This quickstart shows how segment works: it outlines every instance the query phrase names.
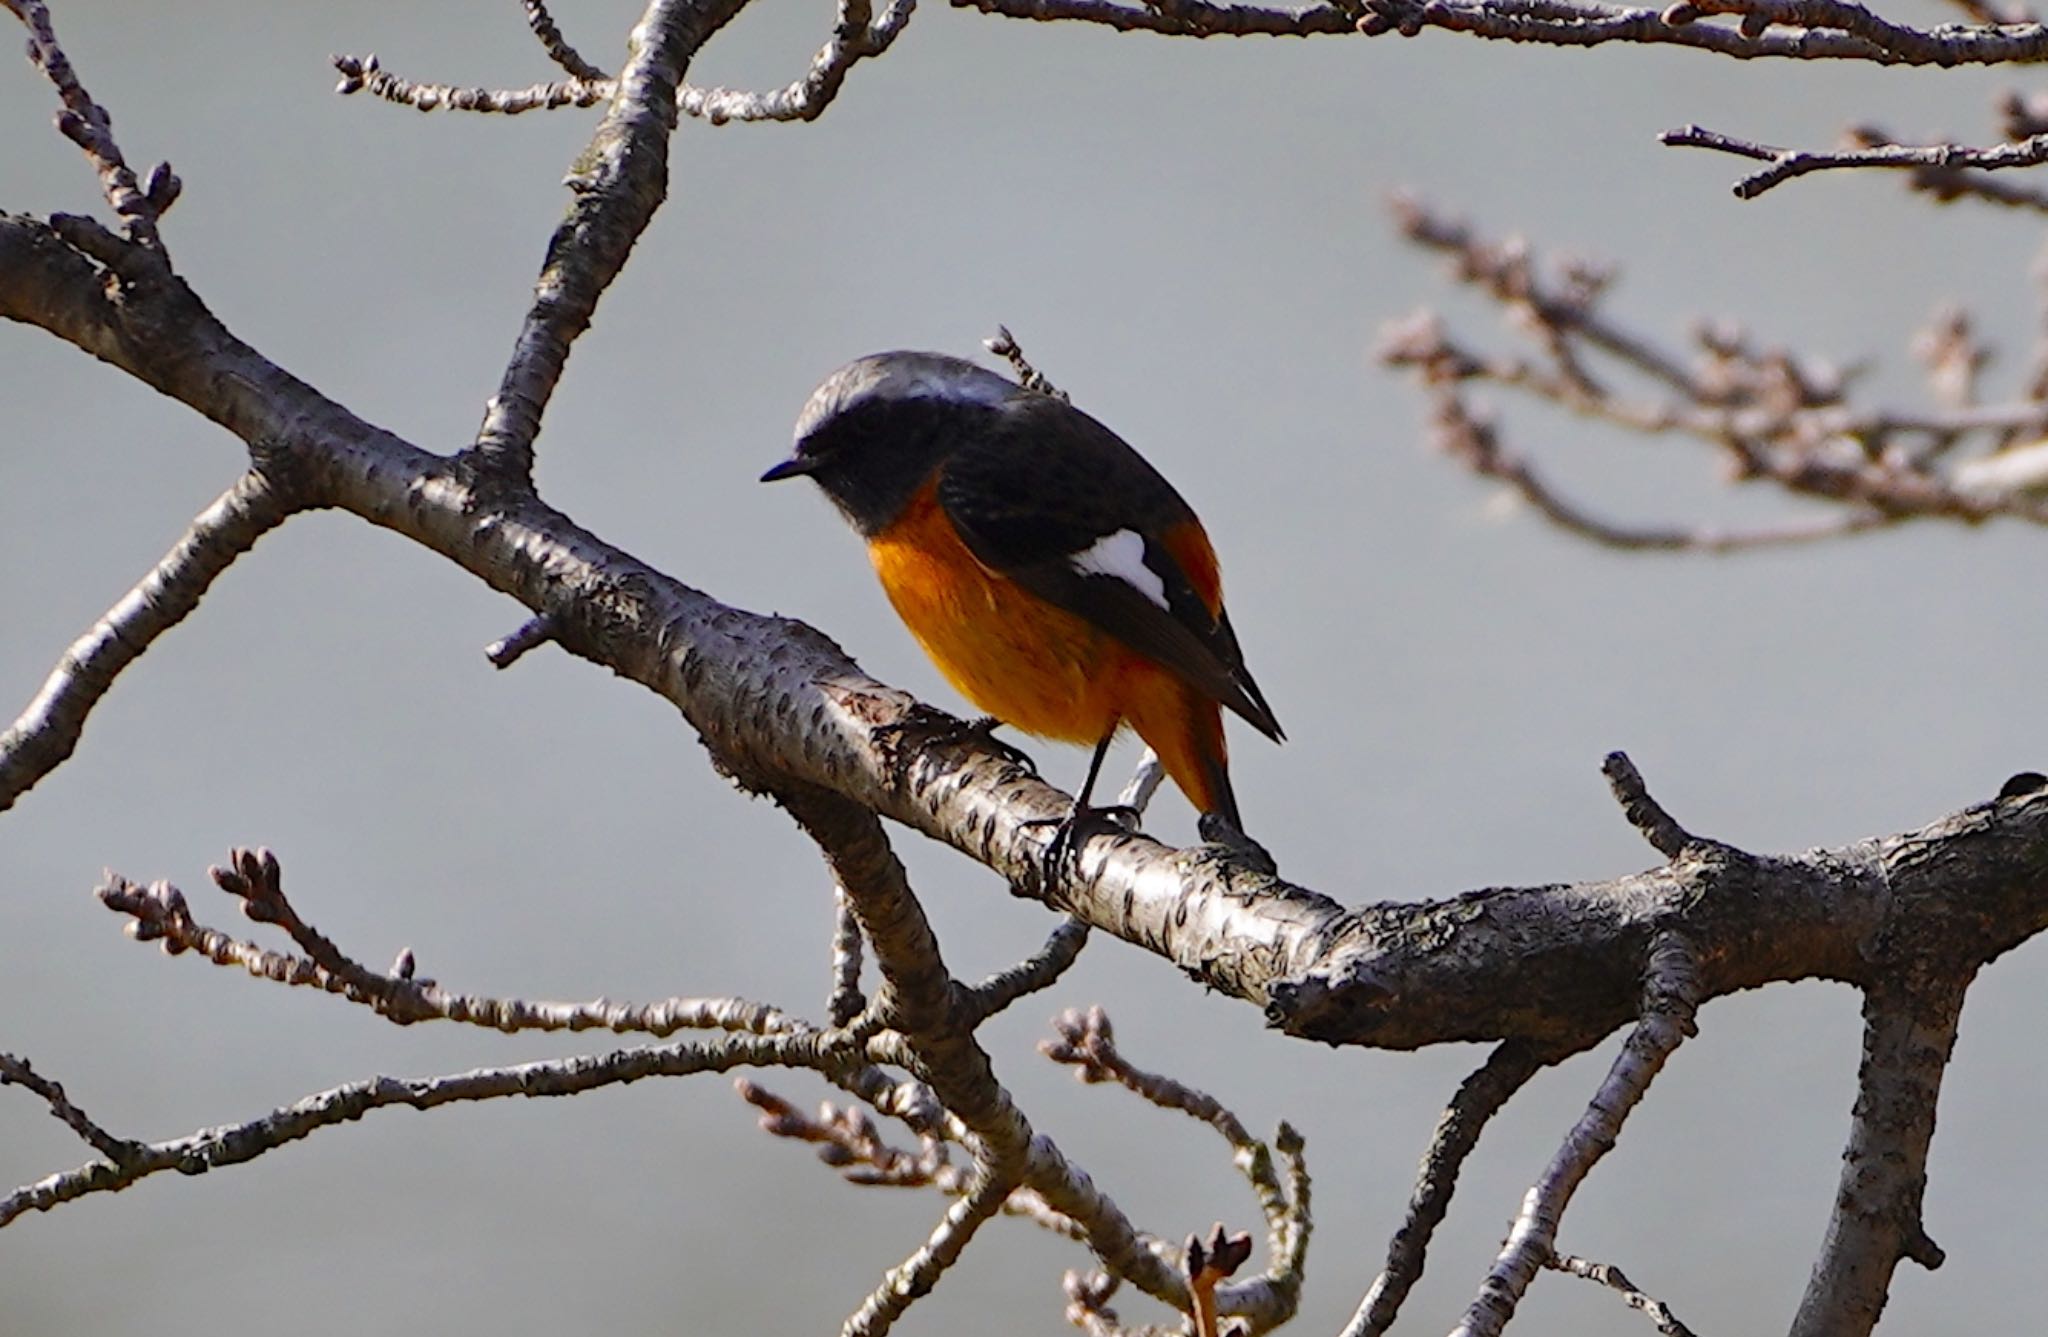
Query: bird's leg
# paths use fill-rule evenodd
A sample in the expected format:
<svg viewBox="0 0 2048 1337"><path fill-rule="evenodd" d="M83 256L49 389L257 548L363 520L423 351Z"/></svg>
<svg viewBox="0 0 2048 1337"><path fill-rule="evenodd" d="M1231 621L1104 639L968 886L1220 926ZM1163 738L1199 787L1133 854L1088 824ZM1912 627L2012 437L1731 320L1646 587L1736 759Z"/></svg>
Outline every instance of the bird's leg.
<svg viewBox="0 0 2048 1337"><path fill-rule="evenodd" d="M1110 730L1098 743L1092 756L1089 768L1069 821L1080 819L1084 814L1099 816L1126 830L1134 830L1143 813L1141 807L1120 803L1093 807L1090 803L1092 792L1115 736L1115 726Z"/></svg>
<svg viewBox="0 0 2048 1337"><path fill-rule="evenodd" d="M1089 799L1116 733L1113 725L1096 746L1081 790L1068 814L1062 818L1032 819L1023 824L1030 826L1052 825L1056 829L1043 857L1047 880L1053 880L1070 860L1077 862L1080 851L1088 839L1106 829L1122 833L1134 831L1141 813L1129 805L1092 806Z"/></svg>

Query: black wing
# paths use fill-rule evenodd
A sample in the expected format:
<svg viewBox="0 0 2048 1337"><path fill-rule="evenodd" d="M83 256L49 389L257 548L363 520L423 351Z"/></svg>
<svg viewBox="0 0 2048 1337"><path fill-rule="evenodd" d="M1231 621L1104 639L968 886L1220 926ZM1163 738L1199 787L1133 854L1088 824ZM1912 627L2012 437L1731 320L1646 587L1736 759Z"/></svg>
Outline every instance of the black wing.
<svg viewBox="0 0 2048 1337"><path fill-rule="evenodd" d="M1095 625L1168 669L1278 741L1282 730L1248 672L1227 615L1212 615L1163 538L1174 526L1197 523L1194 513L1166 479L1111 430L1080 410L1049 396L1030 396L1007 404L989 436L950 455L937 482L939 502L976 558L1039 596ZM1076 563L1092 553L1099 571Z"/></svg>

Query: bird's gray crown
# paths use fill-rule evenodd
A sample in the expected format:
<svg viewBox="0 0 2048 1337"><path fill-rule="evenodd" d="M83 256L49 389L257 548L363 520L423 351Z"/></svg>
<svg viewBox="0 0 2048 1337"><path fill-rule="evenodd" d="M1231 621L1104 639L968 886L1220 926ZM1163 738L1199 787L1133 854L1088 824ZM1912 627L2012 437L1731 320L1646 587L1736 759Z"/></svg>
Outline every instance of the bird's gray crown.
<svg viewBox="0 0 2048 1337"><path fill-rule="evenodd" d="M855 406L871 402L933 399L998 407L1023 392L1017 383L967 360L933 352L891 351L862 357L836 370L815 390L798 417L794 437L800 443L821 424Z"/></svg>

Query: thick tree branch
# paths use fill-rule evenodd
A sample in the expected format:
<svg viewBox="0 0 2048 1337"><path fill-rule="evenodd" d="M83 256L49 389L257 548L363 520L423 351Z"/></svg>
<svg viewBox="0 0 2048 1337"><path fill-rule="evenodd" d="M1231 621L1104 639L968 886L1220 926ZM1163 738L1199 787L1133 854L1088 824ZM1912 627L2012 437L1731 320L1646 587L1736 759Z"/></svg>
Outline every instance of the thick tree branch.
<svg viewBox="0 0 2048 1337"><path fill-rule="evenodd" d="M999 1184L1021 1184L1035 1191L1055 1213L1074 1221L1103 1265L1156 1297L1184 1310L1189 1306L1184 1281L1089 1178L1070 1164L1049 1139L1036 1134L995 1076L989 1058L972 1035L975 1008L947 973L934 935L873 812L858 803L807 787L790 787L775 795L823 850L836 885L845 890L883 981L870 1010L901 1039L895 1054L875 1051L882 1060L898 1063L931 1088L941 1104L960 1123L988 1174ZM1232 1286L1218 1296L1226 1312L1245 1314L1264 1327L1293 1312L1293 1293L1263 1278ZM900 1274L891 1286L927 1277L922 1266Z"/></svg>
<svg viewBox="0 0 2048 1337"><path fill-rule="evenodd" d="M1887 972L1865 990L1863 1051L1852 1128L1824 1241L1792 1329L1792 1337L1860 1337L1877 1326L1897 1263L1908 1258L1930 1269L1941 1266L1944 1254L1925 1231L1921 1217L1927 1162L1942 1078L1953 1048L1965 994L1975 971L1968 963L1915 960L1909 934L1906 941L1886 943Z"/></svg>
<svg viewBox="0 0 2048 1337"><path fill-rule="evenodd" d="M1949 25L1927 31L1889 22L1858 5L1829 0L1725 0L1709 5L1680 0L1660 10L1561 0L1366 0L1367 17L1359 27L1370 36L1393 31L1409 37L1433 27L1490 39L1583 47L1618 42L1685 47L1739 59L1774 58L1869 61L1877 64L1953 66L2034 62L2048 55L2048 30L2037 24L1969 27ZM1731 28L1697 21L1710 13L1740 15L1742 24Z"/></svg>
<svg viewBox="0 0 2048 1337"><path fill-rule="evenodd" d="M701 45L743 8L747 0L652 0L629 39L629 58L618 79L610 107L567 182L575 199L550 240L530 309L497 393L490 400L469 457L481 475L499 485L529 486L542 415L565 368L571 344L588 326L602 293L622 269L633 246L667 194L669 143L677 115L677 92L688 65Z"/></svg>
<svg viewBox="0 0 2048 1337"><path fill-rule="evenodd" d="M274 861L240 858L221 884L292 938L302 954L272 953L195 924L175 889L108 888L145 937L372 1004L400 1021L444 1016L509 1026L728 1027L718 1040L412 1082L383 1079L331 1091L251 1124L150 1145L108 1135L22 1062L0 1059L0 1080L25 1085L108 1159L0 1199L0 1221L161 1171L234 1163L377 1107L577 1091L612 1082L757 1064L810 1067L973 1154L943 1221L848 1322L849 1333L880 1333L946 1270L985 1219L1018 1200L1088 1243L1109 1272L1172 1304L1204 1308L1216 1275L1182 1276L1172 1246L1143 1234L1017 1110L973 1034L980 1020L1065 969L1092 924L1154 951L1304 1037L1399 1048L1469 1038L1506 1041L1452 1103L1387 1266L1352 1330L1381 1331L1410 1281L1478 1128L1539 1062L1637 1019L1606 1084L1534 1189L1463 1331L1497 1333L1540 1267L1566 1265L1554 1249L1559 1216L1707 997L1780 979L1841 978L1866 991L1865 1070L1835 1215L1797 1332L1867 1332L1900 1257L1940 1262L1919 1218L1933 1110L1964 994L1977 966L2048 925L2048 798L2034 782L1908 835L1775 860L1693 837L1656 804L1626 758L1609 758L1616 796L1667 865L1608 883L1481 891L1444 902L1343 907L1211 849L1175 852L1134 834L1094 840L1071 871L1046 872L1040 820L1064 812L1065 798L873 679L811 628L730 608L610 547L537 499L532 447L570 349L663 197L674 116L815 116L858 60L887 48L911 9L849 0L808 78L768 96L691 92L680 81L693 54L746 0L652 0L573 187L579 195L553 242L513 357L471 450L442 460L358 419L237 341L170 270L154 222L178 192L167 167L139 187L32 0L0 0L30 26L32 52L68 105L59 126L93 158L128 238L81 218L0 219L0 315L41 326L201 411L247 441L254 465L239 514L215 520L202 554L172 555L136 593L77 648L0 747L0 807L63 759L111 678L196 601L214 574L296 507L335 506L410 537L535 610L495 663L549 638L664 695L698 731L721 769L786 805L822 848L843 902L829 1032L729 999L637 1009L458 999L414 978L409 954L388 973L365 968L303 921L284 899ZM1688 430L1724 448L1742 473L1839 504L1831 533L1918 517L2048 519L2025 485L1985 494L1931 469L1968 431L1998 431L2009 446L2048 409L1977 406L1967 339L1938 359L1958 392L1928 421L1848 415L1841 386L1793 360L1702 337L1714 365L1698 373L1593 313L1605 277L1582 271L1548 292L1523 263L1459 242L1474 277L1535 321L1547 366L1500 366L1438 341L1408 351L1468 428L1475 469L1507 480L1561 521L1617 542L1626 531L1585 517L1499 449L1455 395L1461 381L1491 378L1645 430ZM1185 35L1456 29L1515 40L1676 42L1739 54L1945 64L2048 57L2039 26L1917 31L1837 0L1682 0L1659 14L1553 0L1382 0L1289 12L1171 0L1129 8L1102 0L955 0L1019 17L1076 19ZM971 990L951 978L877 814L950 843L1070 917L1034 959ZM1123 1064L1092 1019L1067 1038L1084 1069L1211 1122L1232 1142L1267 1214L1273 1270L1214 1295L1259 1330L1293 1314L1309 1217L1299 1143L1283 1126L1274 1157L1208 1096ZM1614 398L1583 350L1614 358L1676 400L1646 409ZM566 45L536 0L527 13L545 48L574 78L601 74ZM861 1006L860 942L871 945L881 987ZM1797 174L1784 151L1750 147L1780 178ZM416 107L458 94L408 85ZM371 61L343 73L368 87L382 74Z"/></svg>
<svg viewBox="0 0 2048 1337"><path fill-rule="evenodd" d="M1112 0L951 0L956 8L971 8L986 14L1033 21L1076 21L1104 25L1123 32L1141 31L1176 36L1300 36L1345 34L1355 31L1356 14L1337 4L1316 5L1297 10L1210 3L1205 0L1164 0L1155 3L1127 4Z"/></svg>
<svg viewBox="0 0 2048 1337"><path fill-rule="evenodd" d="M865 956L864 943L858 918L844 888L834 887L834 925L832 939L832 984L827 1003L827 1017L836 1025L842 1025L865 1008L867 1001L860 985Z"/></svg>
<svg viewBox="0 0 2048 1337"><path fill-rule="evenodd" d="M650 568L531 499L493 505L451 474L447 463L359 420L239 344L176 282L110 310L92 265L30 220L0 221L0 310L78 342L221 422L302 481L309 503L338 506L408 536L534 609L557 612L562 645L671 699L729 769L755 789L795 783L823 787L952 845L1059 908L1189 969L1210 985L1263 1007L1274 1025L1314 1038L1397 1047L1518 1035L1543 1044L1626 1023L1636 1009L1633 963L1662 925L1682 921L1709 961L1709 996L1782 978L1864 979L1869 969L1857 946L1890 905L1878 895L1888 861L1909 844L1955 842L1943 878L1967 878L2007 913L1996 925L1974 917L1953 927L1997 939L1983 948L1998 951L2048 923L2048 882L2030 876L2048 865L2048 799L2023 798L1954 816L1922 832L1789 860L1716 850L1646 874L1582 887L1493 890L1445 902L1345 910L1332 900L1201 851L1172 851L1138 835L1096 838L1076 871L1042 886L1045 831L1030 822L1064 813L1068 800L981 744L954 738L924 749L909 698L868 678L827 639L800 624L732 609ZM10 301L22 290L51 293L49 304ZM185 337L159 343L152 332L175 322Z"/></svg>
<svg viewBox="0 0 2048 1337"><path fill-rule="evenodd" d="M0 738L0 812L73 754L88 716L119 675L162 635L195 609L216 578L296 509L285 493L261 472L251 471L199 515L173 549L142 580L66 650L36 696Z"/></svg>

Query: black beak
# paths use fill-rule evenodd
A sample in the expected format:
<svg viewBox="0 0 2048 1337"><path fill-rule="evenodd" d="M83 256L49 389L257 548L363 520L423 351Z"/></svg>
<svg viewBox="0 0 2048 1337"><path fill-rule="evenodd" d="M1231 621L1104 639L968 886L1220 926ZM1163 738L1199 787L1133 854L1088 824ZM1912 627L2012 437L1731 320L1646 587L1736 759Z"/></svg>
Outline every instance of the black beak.
<svg viewBox="0 0 2048 1337"><path fill-rule="evenodd" d="M759 481L770 482L811 474L819 468L821 462L815 458L798 455L790 458L772 467L763 474Z"/></svg>

